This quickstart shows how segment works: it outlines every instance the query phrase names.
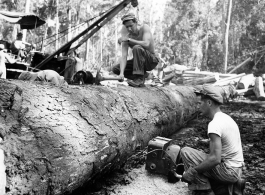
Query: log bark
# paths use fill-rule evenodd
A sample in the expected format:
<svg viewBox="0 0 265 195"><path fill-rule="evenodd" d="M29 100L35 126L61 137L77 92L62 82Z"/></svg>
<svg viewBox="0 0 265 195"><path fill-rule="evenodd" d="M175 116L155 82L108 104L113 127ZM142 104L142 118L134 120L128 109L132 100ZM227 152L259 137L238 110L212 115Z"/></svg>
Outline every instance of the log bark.
<svg viewBox="0 0 265 195"><path fill-rule="evenodd" d="M66 194L81 186L85 183L91 181L111 168L119 166L139 147L143 148L147 145L149 140L159 135L166 137L176 132L183 127L196 111L196 98L193 92L193 87L177 86L134 88L126 86L111 87L93 86L74 86L56 87L38 82L11 80L0 80L0 105L3 109L0 113L0 137L4 140L0 143L0 147L4 152L5 156L6 178L7 183L5 187L7 195L20 194Z"/></svg>

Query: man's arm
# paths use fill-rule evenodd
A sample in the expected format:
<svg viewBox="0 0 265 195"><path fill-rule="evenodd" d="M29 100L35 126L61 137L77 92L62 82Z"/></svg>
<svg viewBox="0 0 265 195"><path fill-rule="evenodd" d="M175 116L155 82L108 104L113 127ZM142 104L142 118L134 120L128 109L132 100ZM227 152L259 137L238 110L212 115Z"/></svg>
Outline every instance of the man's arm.
<svg viewBox="0 0 265 195"><path fill-rule="evenodd" d="M31 46L31 44L27 42L23 41L23 45L24 44L28 46Z"/></svg>
<svg viewBox="0 0 265 195"><path fill-rule="evenodd" d="M130 44L130 45L134 46L135 45L139 45L143 47L143 48L148 50L150 47L151 42L152 38L152 35L151 30L149 26L145 24L144 26L143 24L143 39L142 41L133 39L132 38L128 38L128 40Z"/></svg>
<svg viewBox="0 0 265 195"><path fill-rule="evenodd" d="M220 136L216 135L218 134L211 133L209 134L210 142L210 153L204 161L200 164L193 168L199 173L202 173L209 170L213 168L220 163L221 163L221 157L222 145Z"/></svg>

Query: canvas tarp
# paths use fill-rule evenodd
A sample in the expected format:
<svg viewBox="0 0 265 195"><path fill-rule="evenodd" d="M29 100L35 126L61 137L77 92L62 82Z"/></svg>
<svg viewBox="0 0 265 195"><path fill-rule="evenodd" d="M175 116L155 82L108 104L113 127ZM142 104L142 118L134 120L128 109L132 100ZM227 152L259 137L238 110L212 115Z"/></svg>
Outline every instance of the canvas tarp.
<svg viewBox="0 0 265 195"><path fill-rule="evenodd" d="M46 23L45 22L45 21L39 18L39 17L32 13L28 13L14 12L4 11L0 11L0 19L3 19L13 24L20 24L22 30L23 29L33 29L38 27Z"/></svg>

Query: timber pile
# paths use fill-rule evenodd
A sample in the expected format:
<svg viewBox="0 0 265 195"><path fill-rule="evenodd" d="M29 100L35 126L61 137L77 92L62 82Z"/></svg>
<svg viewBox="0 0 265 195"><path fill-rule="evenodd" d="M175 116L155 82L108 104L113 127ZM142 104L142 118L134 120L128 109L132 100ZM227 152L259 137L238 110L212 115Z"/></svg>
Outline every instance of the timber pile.
<svg viewBox="0 0 265 195"><path fill-rule="evenodd" d="M243 73L239 74L235 74L227 73L229 74L224 74L213 72L202 71L180 70L173 70L164 77L163 82L166 84L170 82L176 85L183 85L190 86L207 84L211 84L215 86L224 86L231 85L235 86L238 95L243 96L255 95L259 101L265 101L265 94L264 89L265 81L265 75L256 77L252 74L247 74Z"/></svg>

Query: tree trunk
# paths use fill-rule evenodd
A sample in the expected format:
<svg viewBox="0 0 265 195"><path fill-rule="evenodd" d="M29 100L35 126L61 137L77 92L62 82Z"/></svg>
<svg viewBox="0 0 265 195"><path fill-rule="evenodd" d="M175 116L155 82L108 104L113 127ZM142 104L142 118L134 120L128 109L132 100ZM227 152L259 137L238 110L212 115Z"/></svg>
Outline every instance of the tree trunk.
<svg viewBox="0 0 265 195"><path fill-rule="evenodd" d="M30 0L26 0L25 11L25 13L29 13L30 11ZM27 31L27 29L23 29L22 32L23 30L23 39L21 40L26 41Z"/></svg>
<svg viewBox="0 0 265 195"><path fill-rule="evenodd" d="M203 66L202 70L207 70L208 68L208 56L209 40L209 21L210 17L208 12L207 18L207 22L206 37L205 44L204 63L203 62L204 68Z"/></svg>
<svg viewBox="0 0 265 195"><path fill-rule="evenodd" d="M86 44L85 51L85 56L84 60L85 64L84 63L85 70L89 70L90 61L89 57L90 59L90 54L89 56L90 52L90 39L87 40L85 46ZM87 22L87 28L89 26L89 22Z"/></svg>
<svg viewBox="0 0 265 195"><path fill-rule="evenodd" d="M254 92L258 100L263 101L265 101L265 95L264 90L263 81L262 77L258 76L260 77L256 77L255 81L255 85L253 89Z"/></svg>
<svg viewBox="0 0 265 195"><path fill-rule="evenodd" d="M231 17L232 5L232 0L228 0L228 3L227 12L224 10L227 14L225 18L224 17L225 27L224 43L223 47L224 45L224 72L225 74L227 70L228 56L228 49L229 33L230 21ZM224 4L225 4L225 0L224 0Z"/></svg>
<svg viewBox="0 0 265 195"><path fill-rule="evenodd" d="M3 140L0 146L5 155L5 164L0 165L0 169L5 165L7 182L6 189L7 195L16 194L61 194L69 192L100 175L107 170L120 165L139 147L143 148L147 145L149 140L159 135L166 137L174 133L184 126L196 110L196 98L193 92L193 87L185 87L169 86L161 88L134 88L126 86L113 87L91 86L68 86L60 88L37 82L31 82L0 80L0 104L3 110L0 114L0 136Z"/></svg>
<svg viewBox="0 0 265 195"><path fill-rule="evenodd" d="M48 24L45 24L44 29L44 34L42 40L41 47L40 51L45 53L45 52L46 46L45 48L46 44L46 41L45 41L47 37L48 31L48 27L49 29Z"/></svg>
<svg viewBox="0 0 265 195"><path fill-rule="evenodd" d="M68 28L67 39L68 43L72 38L72 27L71 22L72 24L72 18L71 20L72 16L71 12L72 14L71 4L71 0L68 1L69 5L69 6L67 10L68 22Z"/></svg>
<svg viewBox="0 0 265 195"><path fill-rule="evenodd" d="M116 18L115 21L115 64L118 60L118 22Z"/></svg>
<svg viewBox="0 0 265 195"><path fill-rule="evenodd" d="M58 9L59 4L58 1L60 0L56 0L56 39L55 44L56 42L55 49L58 50L59 46L59 9L58 11L59 7Z"/></svg>
<svg viewBox="0 0 265 195"><path fill-rule="evenodd" d="M103 62L103 28L101 28L100 31L100 63L102 66Z"/></svg>

